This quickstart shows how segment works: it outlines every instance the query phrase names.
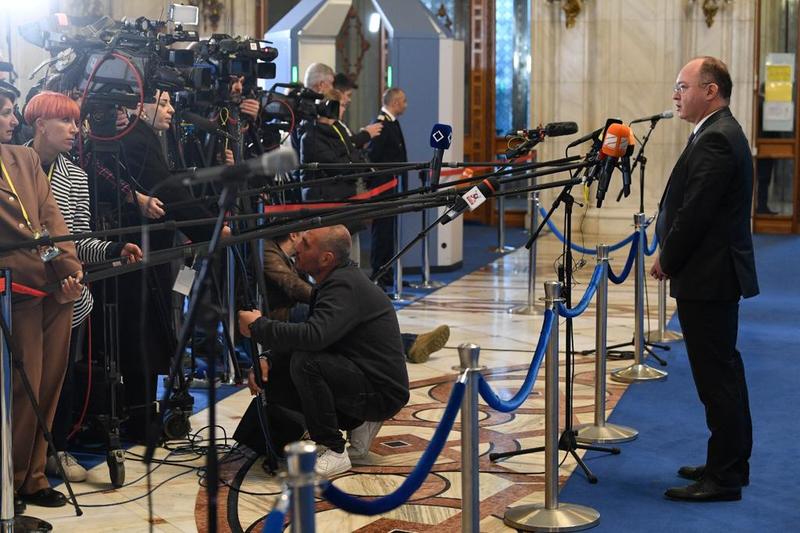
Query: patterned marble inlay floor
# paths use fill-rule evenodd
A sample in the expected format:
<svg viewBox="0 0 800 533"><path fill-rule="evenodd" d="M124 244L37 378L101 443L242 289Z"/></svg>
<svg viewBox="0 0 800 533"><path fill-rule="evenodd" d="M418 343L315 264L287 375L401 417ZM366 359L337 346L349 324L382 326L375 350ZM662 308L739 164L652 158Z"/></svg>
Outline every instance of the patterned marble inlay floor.
<svg viewBox="0 0 800 533"><path fill-rule="evenodd" d="M395 489L412 470L436 428L455 378L452 367L458 364L456 346L467 341L481 346L481 363L487 366L486 377L500 396L509 397L521 386L541 328L541 312L533 316L508 314L507 309L527 302L527 255L522 250L514 252L399 311L402 331L421 332L443 323L450 325L452 334L447 347L432 356L428 363L408 366L412 389L410 404L382 428L371 449L369 465L359 466L333 481L339 488L357 495L383 495ZM510 505L544 501L544 454L517 456L495 464L488 461L488 452L543 445L544 423L544 371L542 367L533 392L520 409L510 414L497 413L480 400L480 451L481 531L510 531L502 522L503 511ZM321 532L460 531L460 427L457 422L432 472L407 504L378 518L350 515L319 499L317 505L317 530ZM57 530L93 532L147 530L147 500L143 465L135 459L141 448L133 448L126 463L128 486L112 491L105 464L91 470L88 483L75 485L76 492L99 491L79 497L86 514L77 518L70 507L58 509L29 508L29 513L51 521ZM219 500L219 531L260 531L265 517L281 487L277 479L266 476L258 459L238 452L222 460ZM207 531L207 496L191 466L202 466L203 460L193 460L181 465L157 465L151 483L158 488L152 495L154 531ZM633 328L633 277L622 286L610 285L608 329L609 344L631 340ZM593 421L594 356L577 356L575 366L573 423L578 424ZM250 400L249 393L244 389L218 403L218 422L230 436ZM542 295L541 282L556 278L551 266L562 249L550 236L540 244L537 264L537 295ZM594 307L575 320L575 345L578 350L594 347ZM594 267L592 262L576 273L575 300L582 295ZM626 386L608 381L607 412L611 412ZM561 464L560 479L563 483L577 466L569 456ZM656 290L650 289L651 326L655 328ZM207 425L207 411L192 417L193 428ZM609 360L609 371L631 363ZM564 327L562 319L560 333L563 351ZM166 450L159 450L158 458L166 457ZM616 265L621 264L625 255L618 255Z"/></svg>

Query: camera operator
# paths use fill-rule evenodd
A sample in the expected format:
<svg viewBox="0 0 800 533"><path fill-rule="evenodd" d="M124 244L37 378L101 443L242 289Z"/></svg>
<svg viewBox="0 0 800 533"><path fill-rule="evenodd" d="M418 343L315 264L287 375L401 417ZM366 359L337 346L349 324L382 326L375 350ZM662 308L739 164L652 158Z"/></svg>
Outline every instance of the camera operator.
<svg viewBox="0 0 800 533"><path fill-rule="evenodd" d="M53 193L70 233L82 233L91 231L90 218L88 175L64 155L71 149L78 131L77 122L80 118L80 110L76 102L69 97L59 93L46 91L38 94L28 101L25 110L25 121L34 128L34 139L28 144L39 154L43 170L47 174ZM68 364L54 423L51 431L57 453L48 457L46 473L52 477L60 474L55 461L60 461L69 481L79 482L86 480L87 472L67 450L67 438L70 428L74 389L73 375L75 358L80 355L83 339L83 325L93 306L93 299L88 287L84 286L79 299L74 304ZM90 238L75 241L78 258L85 263L94 263L113 258L136 262L142 259L142 253L139 247L132 243L111 242Z"/></svg>
<svg viewBox="0 0 800 533"><path fill-rule="evenodd" d="M20 249L0 255L0 268L11 269L14 282L38 289L60 280L60 288L50 295L12 302L12 328L18 350L13 356L22 363L45 422L49 428L52 424L67 363L73 303L82 293L82 271L73 242L61 242L57 246L42 246L37 250ZM20 242L48 234L65 235L69 232L51 190L38 155L29 148L1 144L0 153L0 230L6 243ZM47 452L47 443L38 425L31 400L27 395L19 377L15 372L13 382L13 469L16 513L23 512L26 502L39 506L57 507L67 504L64 495L50 487L44 472ZM15 94L0 90L0 143L9 143L18 122L14 115Z"/></svg>
<svg viewBox="0 0 800 533"><path fill-rule="evenodd" d="M142 285L142 273L134 273L119 277L119 333L120 359L125 382L126 403L130 410L130 417L127 423L128 438L141 442L145 440L145 408L150 409L154 404L157 374L168 372L169 363L176 340L171 303L173 278L171 265L165 264L148 269L146 285ZM157 90L155 102L143 104L138 111L139 119L130 132L121 138L122 152L129 179L133 187L147 195L171 175L163 142L163 133L169 130L174 113L169 92ZM164 218L179 220L213 217L213 212L201 205L172 208L169 204L193 199L189 189L179 184L160 186L151 202L164 211ZM150 245L153 250L165 249L181 243L180 234L164 230L150 233ZM213 225L181 228L181 232L195 242L210 240ZM123 225L139 224L141 220L138 212L128 209L122 214L125 218ZM147 296L148 306L143 311L140 303L144 292ZM130 235L130 239L137 240L140 235ZM229 229L223 228L224 235L229 234ZM147 357L147 364L142 363L142 357ZM142 316L145 322L139 326Z"/></svg>
<svg viewBox="0 0 800 533"><path fill-rule="evenodd" d="M339 225L306 231L297 245L297 268L313 276L319 284L313 294L309 319L303 323L293 324L261 317L259 311L239 311L239 329L243 335L254 339L274 352L260 365L265 382L273 366L290 352L289 365L290 375L300 397L304 419L311 439L325 448L317 460L316 469L320 475L332 476L350 470L351 464L340 429L351 431L358 429L364 442L370 442L384 421L397 413L409 400L409 386L398 321L392 303L349 258L351 239L346 227Z"/></svg>

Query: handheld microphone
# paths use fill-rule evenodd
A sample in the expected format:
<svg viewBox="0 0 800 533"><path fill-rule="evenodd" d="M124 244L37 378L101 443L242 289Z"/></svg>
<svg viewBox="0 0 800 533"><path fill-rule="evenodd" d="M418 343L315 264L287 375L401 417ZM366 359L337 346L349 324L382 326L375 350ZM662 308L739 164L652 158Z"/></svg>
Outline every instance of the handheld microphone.
<svg viewBox="0 0 800 533"><path fill-rule="evenodd" d="M442 217L442 225L446 224L453 220L468 209L472 211L484 203L487 198L494 196L499 189L500 185L498 181L494 178L487 178L475 186L470 189L456 200L456 202L449 212Z"/></svg>
<svg viewBox="0 0 800 533"><path fill-rule="evenodd" d="M567 145L567 149L571 148L593 139L598 142L602 142L602 138L610 125L613 123L617 123L621 124L622 120L615 118L609 118L604 126L593 131L573 141Z"/></svg>
<svg viewBox="0 0 800 533"><path fill-rule="evenodd" d="M578 132L578 125L574 122L551 122L540 128L516 130L510 134L519 137L542 139L545 137L554 137L574 134Z"/></svg>
<svg viewBox="0 0 800 533"><path fill-rule="evenodd" d="M450 147L452 139L452 126L438 123L433 126L430 137L430 145L434 150L434 155L431 161L430 168L430 174L431 178L430 183L432 190L437 190L439 186L440 176L444 151Z"/></svg>
<svg viewBox="0 0 800 533"><path fill-rule="evenodd" d="M598 186L596 194L597 203L597 207L600 208L607 192L611 176L616 165L617 160L625 155L627 151L631 131L629 127L622 124L614 123L608 127L605 134L601 151L604 161L598 163L602 168L598 182Z"/></svg>
<svg viewBox="0 0 800 533"><path fill-rule="evenodd" d="M298 161L296 153L291 147L281 146L256 158L247 160L239 164L211 167L196 170L190 174L176 177L182 185L186 186L219 181L225 182L236 181L243 181L252 177L269 175L270 176L294 170L298 167Z"/></svg>
<svg viewBox="0 0 800 533"><path fill-rule="evenodd" d="M673 111L667 110L658 114L640 118L634 120L629 123L630 125L638 123L651 121L656 122L661 119L669 119L673 117Z"/></svg>
<svg viewBox="0 0 800 533"><path fill-rule="evenodd" d="M184 121L192 124L202 131L208 133L227 139L234 142L238 142L239 138L236 136L229 133L222 129L213 121L195 113L190 112L183 112L181 116Z"/></svg>

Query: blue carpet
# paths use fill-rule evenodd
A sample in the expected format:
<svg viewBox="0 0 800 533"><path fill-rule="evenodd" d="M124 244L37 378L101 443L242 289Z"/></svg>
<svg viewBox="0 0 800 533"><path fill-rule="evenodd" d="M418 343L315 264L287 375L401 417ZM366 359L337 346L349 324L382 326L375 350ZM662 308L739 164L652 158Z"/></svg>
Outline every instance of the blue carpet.
<svg viewBox="0 0 800 533"><path fill-rule="evenodd" d="M800 470L797 455L800 430L794 417L800 404L800 371L795 356L800 337L800 285L788 269L800 263L800 238L793 236L759 236L755 237L756 255L761 294L741 303L738 347L745 363L754 429L754 448L751 460L751 485L743 490L743 500L739 502L696 504L668 501L663 496L664 488L687 484L675 474L680 465L704 463L708 435L702 407L696 394L683 343L673 343L671 352L666 352L669 376L665 382L633 384L620 400L609 421L639 429L638 440L620 445L623 454L615 456L591 452L586 456L588 465L601 480L597 485L589 485L582 473L576 471L561 492L560 501L591 506L601 513L601 523L594 531L669 532L726 532L735 531L764 532L797 530L800 513L800 498L797 493Z"/></svg>

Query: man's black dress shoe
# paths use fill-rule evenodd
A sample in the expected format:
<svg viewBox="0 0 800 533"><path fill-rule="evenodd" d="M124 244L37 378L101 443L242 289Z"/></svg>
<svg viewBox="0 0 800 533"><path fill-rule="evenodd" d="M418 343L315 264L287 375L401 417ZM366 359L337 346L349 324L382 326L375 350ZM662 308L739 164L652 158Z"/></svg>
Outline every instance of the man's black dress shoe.
<svg viewBox="0 0 800 533"><path fill-rule="evenodd" d="M676 487L670 488L665 491L665 496L670 499L695 502L732 501L736 501L741 500L741 488L720 486L708 478L704 478L686 487Z"/></svg>
<svg viewBox="0 0 800 533"><path fill-rule="evenodd" d="M63 494L49 487L48 487L30 494L25 494L21 495L22 499L27 503L38 506L47 507L60 507L67 504L67 499Z"/></svg>
<svg viewBox="0 0 800 533"><path fill-rule="evenodd" d="M678 476L689 480L696 481L701 480L705 473L705 465L700 465L698 466L683 466L679 468L678 472ZM742 481L742 486L749 486L749 476L746 476Z"/></svg>
<svg viewBox="0 0 800 533"><path fill-rule="evenodd" d="M24 501L18 493L14 492L14 515L20 515L24 513L26 509L26 505Z"/></svg>

